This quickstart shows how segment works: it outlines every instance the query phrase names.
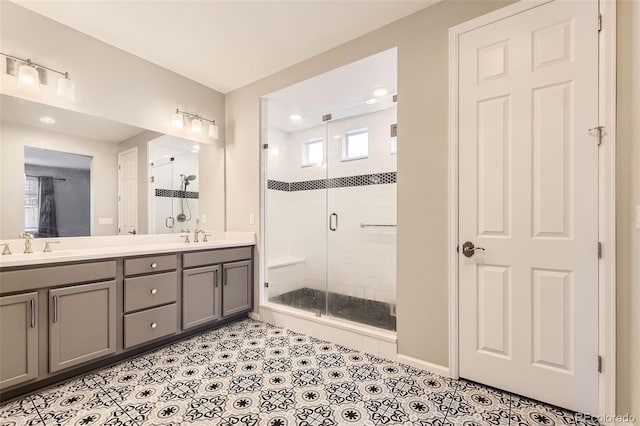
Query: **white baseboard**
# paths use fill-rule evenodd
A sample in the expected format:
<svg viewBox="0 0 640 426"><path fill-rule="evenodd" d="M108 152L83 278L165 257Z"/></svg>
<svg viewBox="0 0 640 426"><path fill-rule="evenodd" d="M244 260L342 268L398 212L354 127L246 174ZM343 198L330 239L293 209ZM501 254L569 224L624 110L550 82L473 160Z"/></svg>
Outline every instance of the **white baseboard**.
<svg viewBox="0 0 640 426"><path fill-rule="evenodd" d="M248 315L249 318L253 320L260 321L260 314L256 312L249 312Z"/></svg>
<svg viewBox="0 0 640 426"><path fill-rule="evenodd" d="M397 354L397 360L402 363L404 363L413 367L418 368L443 377L450 377L450 369L447 367L435 364L415 358L405 355Z"/></svg>

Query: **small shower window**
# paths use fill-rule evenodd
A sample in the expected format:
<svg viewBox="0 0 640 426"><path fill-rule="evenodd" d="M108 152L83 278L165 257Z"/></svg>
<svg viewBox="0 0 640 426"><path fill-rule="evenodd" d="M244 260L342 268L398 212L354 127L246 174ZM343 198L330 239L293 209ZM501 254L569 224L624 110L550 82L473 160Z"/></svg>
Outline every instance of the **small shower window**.
<svg viewBox="0 0 640 426"><path fill-rule="evenodd" d="M312 139L304 142L302 149L302 167L317 165L323 163L323 139Z"/></svg>
<svg viewBox="0 0 640 426"><path fill-rule="evenodd" d="M350 131L346 133L343 139L342 154L342 161L345 161L368 158L368 128L364 128Z"/></svg>
<svg viewBox="0 0 640 426"><path fill-rule="evenodd" d="M38 230L39 210L39 180L37 177L25 176L25 232L35 232Z"/></svg>

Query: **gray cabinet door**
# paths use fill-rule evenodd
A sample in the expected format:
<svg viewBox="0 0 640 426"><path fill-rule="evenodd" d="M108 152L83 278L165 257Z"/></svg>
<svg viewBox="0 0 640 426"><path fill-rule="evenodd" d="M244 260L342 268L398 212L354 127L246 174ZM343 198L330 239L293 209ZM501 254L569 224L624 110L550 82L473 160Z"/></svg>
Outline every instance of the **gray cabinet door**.
<svg viewBox="0 0 640 426"><path fill-rule="evenodd" d="M49 356L50 371L53 372L89 361L116 352L116 289L115 280L107 282L97 283L66 287L49 291Z"/></svg>
<svg viewBox="0 0 640 426"><path fill-rule="evenodd" d="M220 292L219 277L220 265L183 270L182 319L182 328L186 329L216 320L220 317Z"/></svg>
<svg viewBox="0 0 640 426"><path fill-rule="evenodd" d="M33 292L11 296L0 297L0 390L34 379L38 376L38 331L36 314L37 310L37 293Z"/></svg>
<svg viewBox="0 0 640 426"><path fill-rule="evenodd" d="M223 306L222 315L227 316L251 309L251 280L252 276L251 265L251 261L242 261L240 262L229 263L223 265Z"/></svg>

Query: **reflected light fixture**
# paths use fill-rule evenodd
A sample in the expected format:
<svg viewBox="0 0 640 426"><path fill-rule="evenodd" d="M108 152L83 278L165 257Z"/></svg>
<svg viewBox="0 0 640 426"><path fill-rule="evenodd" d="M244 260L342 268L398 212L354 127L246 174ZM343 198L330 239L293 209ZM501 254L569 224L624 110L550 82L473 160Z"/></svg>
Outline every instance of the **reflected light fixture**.
<svg viewBox="0 0 640 426"><path fill-rule="evenodd" d="M289 115L289 119L293 121L297 121L301 120L302 116L301 115L297 113L294 113Z"/></svg>
<svg viewBox="0 0 640 426"><path fill-rule="evenodd" d="M373 92L373 96L376 97L381 97L387 95L389 91L387 90L389 89L382 87L378 87L380 88L376 88Z"/></svg>
<svg viewBox="0 0 640 426"><path fill-rule="evenodd" d="M47 71L55 73L61 76L58 80L56 94L61 97L71 101L75 99L75 84L69 77L69 73L56 70L33 62L29 59L23 59L0 52L1 55L7 58L6 70L8 74L17 76L19 86L25 88L35 91L39 90L41 85L47 85Z"/></svg>
<svg viewBox="0 0 640 426"><path fill-rule="evenodd" d="M175 113L172 114L172 123L173 127L180 128L184 128L184 118L190 119L191 121L190 125L191 131L197 134L201 134L203 121L210 123L208 127L208 131L207 133L208 137L217 140L219 136L218 128L214 120L210 120L205 118L198 115L176 109Z"/></svg>
<svg viewBox="0 0 640 426"><path fill-rule="evenodd" d="M40 121L46 124L55 124L56 122L57 121L53 118L49 116L43 116L39 118Z"/></svg>
<svg viewBox="0 0 640 426"><path fill-rule="evenodd" d="M373 105L378 103L378 100L375 98L371 98L364 102L368 105Z"/></svg>

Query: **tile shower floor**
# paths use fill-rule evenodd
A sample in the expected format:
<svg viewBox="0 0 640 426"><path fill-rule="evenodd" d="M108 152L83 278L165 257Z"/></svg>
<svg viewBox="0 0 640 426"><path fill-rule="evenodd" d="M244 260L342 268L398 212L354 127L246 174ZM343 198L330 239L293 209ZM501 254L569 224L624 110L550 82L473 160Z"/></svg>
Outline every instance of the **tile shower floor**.
<svg viewBox="0 0 640 426"><path fill-rule="evenodd" d="M402 425L533 425L596 424L564 410L464 380L453 380L284 329L247 319L192 337L138 357L0 406L0 425L219 425L258 426Z"/></svg>

